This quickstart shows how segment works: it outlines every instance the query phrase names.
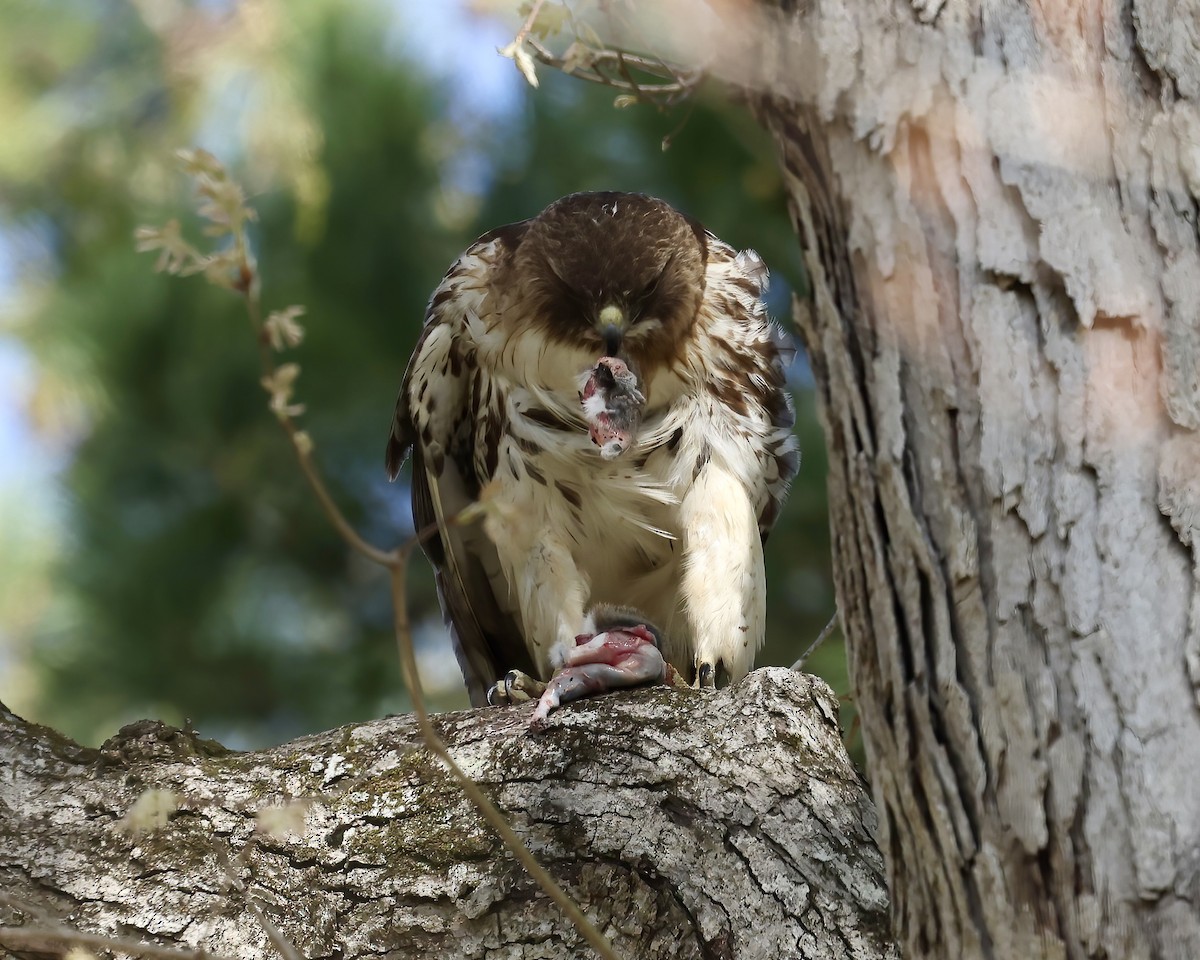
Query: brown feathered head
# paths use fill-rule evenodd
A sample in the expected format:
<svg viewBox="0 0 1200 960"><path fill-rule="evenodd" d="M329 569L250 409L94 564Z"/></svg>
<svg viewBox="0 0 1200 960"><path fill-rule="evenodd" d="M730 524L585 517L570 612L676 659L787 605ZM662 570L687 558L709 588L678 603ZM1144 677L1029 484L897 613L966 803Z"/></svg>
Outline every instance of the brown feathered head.
<svg viewBox="0 0 1200 960"><path fill-rule="evenodd" d="M554 202L529 223L513 264L535 300L538 319L550 335L566 343L593 343L602 354L630 356L641 363L667 357L693 324L703 296L707 248L704 229L661 200L639 194L602 192L573 194Z"/></svg>

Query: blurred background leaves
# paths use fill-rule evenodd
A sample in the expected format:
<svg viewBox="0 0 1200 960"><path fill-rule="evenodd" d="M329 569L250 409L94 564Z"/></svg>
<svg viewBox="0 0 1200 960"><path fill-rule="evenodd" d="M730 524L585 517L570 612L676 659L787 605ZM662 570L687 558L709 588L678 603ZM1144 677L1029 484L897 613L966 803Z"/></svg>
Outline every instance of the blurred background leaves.
<svg viewBox="0 0 1200 960"><path fill-rule="evenodd" d="M314 505L262 394L247 320L238 299L205 284L152 273L153 258L133 252L134 227L178 217L195 233L186 180L176 171L175 150L197 144L218 155L247 187L260 218L253 229L266 309L306 305L299 399L335 496L371 540L388 547L411 532L405 484L387 485L381 458L394 398L431 289L469 240L497 224L526 218L563 193L592 189L636 190L663 196L737 246L758 248L773 271L771 309L786 326L791 290L803 290L803 275L770 145L749 117L716 88L667 114L640 105L616 111L612 93L541 68L536 92L494 50L511 40L517 15L420 0L252 0L0 0L0 472L0 699L18 712L93 744L135 718L192 719L204 734L246 747L408 708L399 680L385 575L347 552ZM791 664L833 613L821 440L802 356L793 372L804 461L783 517L768 543L769 636L758 663ZM422 671L440 710L466 706L426 566L414 564L410 592ZM848 689L840 645L831 642L809 664L841 693Z"/></svg>

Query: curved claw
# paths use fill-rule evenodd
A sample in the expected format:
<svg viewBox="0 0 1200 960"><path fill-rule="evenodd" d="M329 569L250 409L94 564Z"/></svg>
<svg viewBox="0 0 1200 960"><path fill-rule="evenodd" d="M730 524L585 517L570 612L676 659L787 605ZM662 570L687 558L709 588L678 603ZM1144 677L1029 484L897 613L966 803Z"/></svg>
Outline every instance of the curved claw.
<svg viewBox="0 0 1200 960"><path fill-rule="evenodd" d="M701 661L697 666L697 677L696 684L699 689L715 689L716 671L713 664L706 661Z"/></svg>
<svg viewBox="0 0 1200 960"><path fill-rule="evenodd" d="M696 689L685 679L686 675L678 670L672 665L668 664L666 684L670 687L676 690L692 690Z"/></svg>
<svg viewBox="0 0 1200 960"><path fill-rule="evenodd" d="M526 702L539 698L544 691L545 685L522 671L514 669L509 671L489 689L487 698L490 706L504 706Z"/></svg>

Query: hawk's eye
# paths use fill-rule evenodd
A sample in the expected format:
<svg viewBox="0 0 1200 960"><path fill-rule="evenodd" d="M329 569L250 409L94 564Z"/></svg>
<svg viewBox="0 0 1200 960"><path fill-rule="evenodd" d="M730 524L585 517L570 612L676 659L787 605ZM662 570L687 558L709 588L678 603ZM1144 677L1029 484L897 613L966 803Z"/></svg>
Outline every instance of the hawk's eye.
<svg viewBox="0 0 1200 960"><path fill-rule="evenodd" d="M645 285L642 289L633 299L635 318L641 316L653 302L663 280L674 259L674 255L672 255L655 278Z"/></svg>
<svg viewBox="0 0 1200 960"><path fill-rule="evenodd" d="M574 312L582 313L586 309L587 303L585 297L565 280L554 262L547 260L551 280L549 285L557 292L558 296L568 304Z"/></svg>

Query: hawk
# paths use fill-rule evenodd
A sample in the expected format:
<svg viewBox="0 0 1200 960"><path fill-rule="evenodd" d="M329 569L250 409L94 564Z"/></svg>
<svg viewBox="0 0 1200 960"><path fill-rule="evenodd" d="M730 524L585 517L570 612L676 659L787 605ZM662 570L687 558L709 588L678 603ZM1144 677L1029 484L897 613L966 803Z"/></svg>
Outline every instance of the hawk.
<svg viewBox="0 0 1200 960"><path fill-rule="evenodd" d="M385 456L393 480L411 451L413 516L418 531L436 522L439 532L426 546L472 704L483 705L494 682L513 668L545 681L562 665L597 604L636 608L657 625L664 659L699 687L739 679L749 671L765 631L764 539L775 521L798 463L793 410L783 371L793 352L784 334L769 321L761 298L768 272L754 251L736 251L664 201L640 194L601 192L568 195L530 219L485 233L457 259L431 297L422 333L404 375ZM453 523L454 516L483 495L488 505L484 524Z"/></svg>

